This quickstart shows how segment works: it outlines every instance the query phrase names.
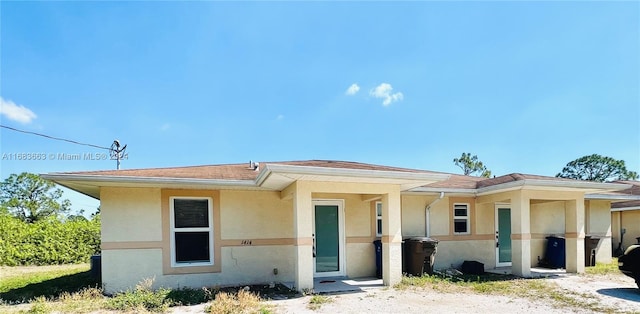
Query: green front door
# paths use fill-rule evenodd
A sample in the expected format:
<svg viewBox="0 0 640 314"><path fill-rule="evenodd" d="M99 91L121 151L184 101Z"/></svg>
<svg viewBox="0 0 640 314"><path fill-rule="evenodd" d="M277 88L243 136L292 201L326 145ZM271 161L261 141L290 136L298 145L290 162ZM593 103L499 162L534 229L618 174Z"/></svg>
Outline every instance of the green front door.
<svg viewBox="0 0 640 314"><path fill-rule="evenodd" d="M341 241L340 206L329 204L316 204L314 207L314 254L315 272L316 276L334 276L341 275L343 272L341 265Z"/></svg>
<svg viewBox="0 0 640 314"><path fill-rule="evenodd" d="M511 221L510 208L506 207L497 207L496 210L497 221L496 226L497 226L496 233L496 248L497 266L506 266L511 265Z"/></svg>

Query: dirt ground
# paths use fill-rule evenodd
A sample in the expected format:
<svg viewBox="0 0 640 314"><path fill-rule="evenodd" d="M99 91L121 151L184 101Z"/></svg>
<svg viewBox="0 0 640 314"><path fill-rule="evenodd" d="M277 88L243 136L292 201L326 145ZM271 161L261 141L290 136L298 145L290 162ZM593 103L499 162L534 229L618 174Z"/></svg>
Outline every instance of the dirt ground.
<svg viewBox="0 0 640 314"><path fill-rule="evenodd" d="M286 300L268 301L273 304L275 313L423 313L427 312L442 313L594 313L602 312L631 313L640 313L640 292L631 278L616 274L604 276L579 275L565 275L560 277L544 279L556 285L558 289L565 289L576 293L579 302L574 306L560 306L550 301L538 300L533 300L511 296L502 296L468 293L447 293L439 292L428 289L416 289L398 290L386 288L380 288L354 293L327 295L331 300L315 310L308 309L310 296ZM603 311L596 308L608 309Z"/></svg>
<svg viewBox="0 0 640 314"><path fill-rule="evenodd" d="M640 291L632 279L621 274L597 275L569 275L544 279L559 291L565 292L576 300L576 304L571 305L555 303L549 300L534 300L522 297L461 292L448 293L435 291L427 288L419 288L398 290L391 288L370 288L364 291L324 295L330 299L328 303L321 304L318 309L310 309L309 306L312 296L307 296L289 299L267 301L274 306L271 311L278 313L428 313L559 313L640 313ZM204 305L173 308L173 313L202 313Z"/></svg>

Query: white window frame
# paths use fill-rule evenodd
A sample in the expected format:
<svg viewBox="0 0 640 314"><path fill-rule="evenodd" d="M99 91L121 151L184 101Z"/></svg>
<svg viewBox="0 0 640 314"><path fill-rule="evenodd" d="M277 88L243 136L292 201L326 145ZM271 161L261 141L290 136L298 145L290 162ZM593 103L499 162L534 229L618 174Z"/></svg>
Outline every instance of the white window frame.
<svg viewBox="0 0 640 314"><path fill-rule="evenodd" d="M171 258L171 266L174 267L210 266L214 265L214 235L213 220L213 199L210 197L185 197L175 196L169 198L170 208L170 236ZM209 262L176 262L175 232L209 232ZM207 200L208 204L208 227L182 228L175 228L175 217L174 200Z"/></svg>
<svg viewBox="0 0 640 314"><path fill-rule="evenodd" d="M381 237L382 235L382 202L378 201L376 202L375 203L375 213L374 213L376 218L375 225L376 235L377 237ZM378 208L380 208L380 215L378 215ZM379 224L381 226L380 231L378 228ZM378 223L379 221L380 223L380 224Z"/></svg>
<svg viewBox="0 0 640 314"><path fill-rule="evenodd" d="M470 234L470 228L471 230L470 221L470 204L468 203L454 203L453 206L453 234L458 235L466 235ZM465 220L466 222L466 231L462 232L456 232L455 230L455 226L456 220ZM465 206L466 208L466 215L462 216L458 215L456 215L456 206Z"/></svg>

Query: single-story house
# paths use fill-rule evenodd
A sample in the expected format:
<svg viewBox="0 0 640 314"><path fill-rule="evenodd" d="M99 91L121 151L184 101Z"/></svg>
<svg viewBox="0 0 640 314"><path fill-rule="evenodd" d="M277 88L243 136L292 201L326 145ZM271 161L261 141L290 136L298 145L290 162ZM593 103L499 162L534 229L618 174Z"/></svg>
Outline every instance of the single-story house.
<svg viewBox="0 0 640 314"><path fill-rule="evenodd" d="M618 181L615 183L628 184L632 187L614 194L625 194L629 196L635 197L635 199L612 203L611 208L612 238L612 244L615 250L619 245L622 248L628 248L630 245L638 243L638 238L640 238L640 181ZM625 231L623 236L622 233L623 229Z"/></svg>
<svg viewBox="0 0 640 314"><path fill-rule="evenodd" d="M585 268L585 234L601 237L596 258L601 262L611 261L611 201L601 195L630 188L629 184L588 182L517 173L493 178L481 178L429 171L341 161L310 160L145 169L55 173L44 175L47 179L100 200L102 225L102 275L105 291L111 293L131 288L144 278L155 278L155 285L166 287L193 287L278 282L292 282L297 290L313 289L316 277L367 277L375 275L376 268L373 241L379 239L382 243L382 273L384 285L399 283L402 275L401 243L405 237L428 236L439 240L435 269L458 267L465 260L480 261L488 268L511 266L514 275L531 276L531 270L544 255L546 237L552 234L566 238L566 272L581 273ZM592 200L589 195L600 195Z"/></svg>

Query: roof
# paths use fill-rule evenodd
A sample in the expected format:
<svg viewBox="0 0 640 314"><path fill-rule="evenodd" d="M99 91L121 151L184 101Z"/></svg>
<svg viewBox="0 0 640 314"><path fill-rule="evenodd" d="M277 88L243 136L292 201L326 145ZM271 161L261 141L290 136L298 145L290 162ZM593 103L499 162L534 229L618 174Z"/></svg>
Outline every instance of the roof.
<svg viewBox="0 0 640 314"><path fill-rule="evenodd" d="M640 210L640 200L633 200L629 201L617 202L611 204L612 210L636 210L636 209ZM627 184L631 186L630 188L623 190L616 192L620 194L634 195L640 197L640 181L615 181L615 183Z"/></svg>
<svg viewBox="0 0 640 314"><path fill-rule="evenodd" d="M177 167L118 170L71 172L64 172L60 174L104 176L159 178L181 178L204 179L239 180L255 180L260 172L250 167L250 163L242 163L240 164L230 164ZM257 163L261 168L271 164L276 165L282 165L344 169L370 170L373 171L391 171L415 173L436 173L422 170L386 166L346 161L318 160L310 160L307 161L261 162Z"/></svg>
<svg viewBox="0 0 640 314"><path fill-rule="evenodd" d="M95 198L99 198L101 188L107 186L183 188L202 189L244 189L280 191L297 180L308 181L396 184L404 191L413 188L448 179L451 174L413 169L344 161L320 160L303 161L266 162L258 163L259 167L253 167L251 163L160 168L53 173L43 175L44 178L52 180L61 185Z"/></svg>
<svg viewBox="0 0 640 314"><path fill-rule="evenodd" d="M609 197L606 193L633 188L627 183L612 184L517 173L491 178L477 177L415 169L379 165L346 161L322 160L261 162L255 170L250 163L158 168L52 173L43 176L62 185L98 199L100 186L120 186L202 188L228 188L281 190L296 180L381 183L400 184L402 190L415 193L452 192L475 195L517 189L525 185L568 190L578 190L587 193L598 192L601 198ZM628 198L617 198L623 200Z"/></svg>
<svg viewBox="0 0 640 314"><path fill-rule="evenodd" d="M437 191L476 195L519 188L525 185L568 190L580 190L586 193L591 193L598 192L601 199L605 199L610 192L628 188L628 185L619 183L615 184L585 181L537 175L517 173L513 173L497 177L487 178L458 175L452 174L447 180L433 183L413 190L419 192L433 192ZM627 194L621 194L620 198L628 199ZM588 194L584 197L589 198L590 194Z"/></svg>

